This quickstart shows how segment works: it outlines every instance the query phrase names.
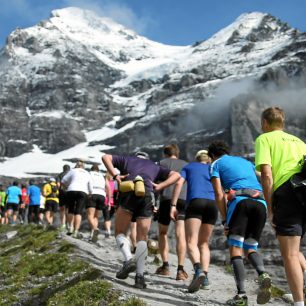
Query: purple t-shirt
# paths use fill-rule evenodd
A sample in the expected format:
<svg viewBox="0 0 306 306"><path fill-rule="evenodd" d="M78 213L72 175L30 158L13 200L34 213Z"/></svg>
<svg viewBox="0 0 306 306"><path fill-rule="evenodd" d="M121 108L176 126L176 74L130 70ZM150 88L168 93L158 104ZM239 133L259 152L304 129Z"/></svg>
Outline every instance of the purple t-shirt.
<svg viewBox="0 0 306 306"><path fill-rule="evenodd" d="M163 181L167 179L169 175L170 170L156 164L152 161L134 156L123 156L113 155L112 160L114 167L120 170L120 175L130 174L126 178L126 180L134 180L137 175L141 176L143 178L146 191L153 192L153 187L151 182L159 181Z"/></svg>

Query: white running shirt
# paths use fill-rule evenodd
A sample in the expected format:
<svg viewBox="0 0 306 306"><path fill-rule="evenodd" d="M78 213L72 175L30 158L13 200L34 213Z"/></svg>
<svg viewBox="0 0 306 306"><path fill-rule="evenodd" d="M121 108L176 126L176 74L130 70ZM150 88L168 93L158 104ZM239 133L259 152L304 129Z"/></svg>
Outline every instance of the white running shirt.
<svg viewBox="0 0 306 306"><path fill-rule="evenodd" d="M92 180L90 175L88 171L87 171L82 168L75 168L73 169L72 169L63 177L61 182L67 186L68 186L67 191L79 191L84 192L87 194L92 194L93 190Z"/></svg>
<svg viewBox="0 0 306 306"><path fill-rule="evenodd" d="M105 197L106 196L105 187L105 179L102 173L95 171L91 171L89 172L92 179L93 189L92 195L93 194L101 195Z"/></svg>

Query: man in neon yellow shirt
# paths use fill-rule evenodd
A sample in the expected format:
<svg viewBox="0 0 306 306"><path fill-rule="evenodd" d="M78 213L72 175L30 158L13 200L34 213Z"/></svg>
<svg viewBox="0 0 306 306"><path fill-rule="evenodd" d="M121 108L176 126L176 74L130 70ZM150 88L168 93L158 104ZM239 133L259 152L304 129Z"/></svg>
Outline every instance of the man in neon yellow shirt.
<svg viewBox="0 0 306 306"><path fill-rule="evenodd" d="M301 237L305 234L306 218L306 209L296 196L294 191L290 183L290 178L295 174L301 172L303 155L306 155L306 144L298 138L283 131L285 119L285 115L282 109L275 107L271 107L262 112L262 129L264 133L256 139L255 149L256 155L255 162L257 170L261 171L261 180L266 201L268 206L269 218L275 230L280 244L280 248L284 263L288 283L294 298L294 306L304 306L303 281L303 275L299 259L299 252Z"/></svg>

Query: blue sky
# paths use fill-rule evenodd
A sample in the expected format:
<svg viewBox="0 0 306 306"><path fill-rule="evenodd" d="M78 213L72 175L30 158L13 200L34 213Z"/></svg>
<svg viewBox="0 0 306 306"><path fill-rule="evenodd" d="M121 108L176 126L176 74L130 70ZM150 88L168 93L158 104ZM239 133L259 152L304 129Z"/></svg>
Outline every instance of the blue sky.
<svg viewBox="0 0 306 306"><path fill-rule="evenodd" d="M0 46L4 45L6 37L17 27L25 28L34 25L40 21L49 17L51 10L70 6L74 6L91 9L102 15L110 17L120 23L153 40L172 45L187 45L210 37L219 30L231 23L241 14L247 12L257 11L270 13L293 27L297 28L306 33L306 0L1 0L0 19Z"/></svg>

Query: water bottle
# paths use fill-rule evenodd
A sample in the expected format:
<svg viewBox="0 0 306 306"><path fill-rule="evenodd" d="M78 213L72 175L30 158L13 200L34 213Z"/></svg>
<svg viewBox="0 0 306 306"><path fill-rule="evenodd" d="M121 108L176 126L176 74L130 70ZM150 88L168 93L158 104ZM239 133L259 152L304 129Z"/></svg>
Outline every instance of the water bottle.
<svg viewBox="0 0 306 306"><path fill-rule="evenodd" d="M142 177L140 176L136 176L134 180L135 188L135 195L138 197L143 197L145 194L145 190L144 181Z"/></svg>

